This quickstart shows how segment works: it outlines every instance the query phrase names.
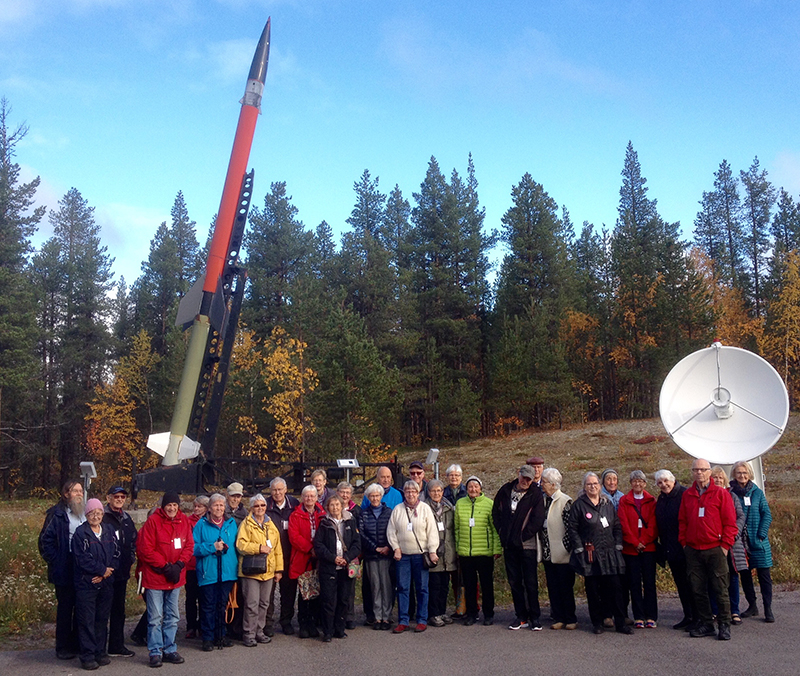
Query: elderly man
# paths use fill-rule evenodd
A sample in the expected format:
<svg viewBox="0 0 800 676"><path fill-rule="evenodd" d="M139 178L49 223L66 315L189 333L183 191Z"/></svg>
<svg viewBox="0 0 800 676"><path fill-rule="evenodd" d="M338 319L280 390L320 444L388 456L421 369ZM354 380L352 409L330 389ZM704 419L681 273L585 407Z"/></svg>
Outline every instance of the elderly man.
<svg viewBox="0 0 800 676"><path fill-rule="evenodd" d="M693 462L692 471L694 482L683 494L679 514L679 539L686 556L688 577L696 603L699 620L697 626L689 632L692 637L713 636L716 632L718 640L730 640L731 609L728 591L729 578L727 555L737 535L736 514L733 503L728 492L711 481L711 467L707 460L698 458ZM709 583L718 605L718 633L715 629L709 595Z"/></svg>
<svg viewBox="0 0 800 676"><path fill-rule="evenodd" d="M541 489L541 480L544 467L544 458L537 456L529 458L526 462L527 465L532 467L534 474L533 483Z"/></svg>
<svg viewBox="0 0 800 676"><path fill-rule="evenodd" d="M160 507L150 516L142 527L137 540L137 552L145 595L148 618L147 641L150 667L160 667L163 662L179 664L184 662L184 658L177 653L176 637L179 615L179 601L180 589L185 583L186 567L195 549L190 518L179 510L180 497L176 492L164 492Z"/></svg>
<svg viewBox="0 0 800 676"><path fill-rule="evenodd" d="M419 486L420 498L424 500L427 496L427 482L425 479L425 471L424 464L420 461L412 461L409 466L409 474L411 479Z"/></svg>
<svg viewBox="0 0 800 676"><path fill-rule="evenodd" d="M512 631L527 628L536 631L541 630L537 572L538 554L537 540L544 522L545 514L543 492L533 485L535 473L533 466L525 464L519 470L517 479L507 483L497 492L492 508L492 519L503 549L506 570L515 610L516 618L509 627Z"/></svg>
<svg viewBox="0 0 800 676"><path fill-rule="evenodd" d="M287 494L287 483L282 477L275 477L270 483L270 496L267 500L267 515L277 527L279 532L284 565L284 570L279 571L282 575L277 585L273 584L264 632L269 637L273 636L275 601L275 592L278 587L280 596L280 615L279 620L283 633L287 635L295 634L292 624L295 608L295 601L297 590L297 579L289 579L288 568L291 557L291 547L288 531L290 514L300 504L297 499Z"/></svg>
<svg viewBox="0 0 800 676"><path fill-rule="evenodd" d="M107 491L107 502L104 509L103 523L110 525L115 532L120 552L119 566L115 569L113 579L113 595L110 614L110 625L108 637L108 655L113 656L133 657L135 653L124 645L124 632L126 612L126 594L130 571L135 559L137 529L130 515L123 510L128 493L122 486L113 486Z"/></svg>
<svg viewBox="0 0 800 676"><path fill-rule="evenodd" d="M226 495L225 518L234 518L238 528L247 516L248 512L242 503L243 491L242 483L236 482L229 484L226 490Z"/></svg>
<svg viewBox="0 0 800 676"><path fill-rule="evenodd" d="M75 611L76 595L73 571L73 560L70 549L72 537L77 529L86 519L84 512L84 490L79 480L70 480L63 484L60 502L48 509L38 542L39 550L48 567L48 581L54 584L57 604L56 627L56 655L58 659L72 659L78 654L78 635Z"/></svg>

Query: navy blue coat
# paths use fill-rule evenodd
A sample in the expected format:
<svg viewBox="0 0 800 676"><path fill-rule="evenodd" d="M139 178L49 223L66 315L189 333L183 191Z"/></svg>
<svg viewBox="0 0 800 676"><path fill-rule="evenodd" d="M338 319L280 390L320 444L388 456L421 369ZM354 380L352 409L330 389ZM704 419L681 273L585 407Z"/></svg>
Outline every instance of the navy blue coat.
<svg viewBox="0 0 800 676"><path fill-rule="evenodd" d="M390 557L393 553L390 546L390 553L384 557L376 551L378 547L388 547L387 530L392 511L387 505L381 503L382 510L376 519L371 505L361 511L359 527L361 538L361 547L363 558L371 560Z"/></svg>
<svg viewBox="0 0 800 676"><path fill-rule="evenodd" d="M131 567L135 560L135 554L137 534L137 529L130 515L123 510L119 514L106 505L104 509L103 523L110 525L115 532L119 541L120 555L119 569L115 569L114 579L118 580L129 579Z"/></svg>
<svg viewBox="0 0 800 676"><path fill-rule="evenodd" d="M48 566L48 581L57 586L70 586L74 585L73 574L73 558L70 550L69 527L69 519L66 506L62 501L47 510L44 523L39 536L38 545L40 553Z"/></svg>
<svg viewBox="0 0 800 676"><path fill-rule="evenodd" d="M120 564L120 550L114 529L106 523L101 523L101 533L99 539L92 529L88 522L84 522L76 530L73 536L71 546L74 562L74 579L76 588L88 588L93 586L92 577L103 576L109 566L116 571Z"/></svg>

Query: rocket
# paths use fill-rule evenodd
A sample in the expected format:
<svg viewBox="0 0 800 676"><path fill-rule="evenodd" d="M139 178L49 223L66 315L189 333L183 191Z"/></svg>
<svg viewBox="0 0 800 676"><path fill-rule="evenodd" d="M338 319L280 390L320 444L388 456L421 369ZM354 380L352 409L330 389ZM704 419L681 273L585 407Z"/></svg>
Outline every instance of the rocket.
<svg viewBox="0 0 800 676"><path fill-rule="evenodd" d="M268 66L271 19L267 19L252 60L244 95L240 102L241 108L205 272L181 302L177 323L181 324L188 313L194 317L191 323L191 333L169 433L152 435L147 446L164 456L162 465L177 465L182 458L196 456L200 445L186 437L212 324L218 321L220 306L224 304L222 275L230 250L231 238L257 120L261 110L261 104Z"/></svg>

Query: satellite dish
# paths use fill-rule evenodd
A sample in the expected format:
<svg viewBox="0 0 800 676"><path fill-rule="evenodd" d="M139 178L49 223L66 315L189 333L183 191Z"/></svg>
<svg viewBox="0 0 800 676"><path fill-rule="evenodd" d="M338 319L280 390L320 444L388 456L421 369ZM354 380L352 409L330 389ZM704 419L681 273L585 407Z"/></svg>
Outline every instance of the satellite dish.
<svg viewBox="0 0 800 676"><path fill-rule="evenodd" d="M693 457L707 459L711 464L730 465L739 460L751 460L771 449L784 433L789 415L789 402L787 390L779 374L770 364L758 355L740 348L724 346L717 342L710 347L690 354L673 367L662 385L659 404L661 420L667 432L679 447Z"/></svg>

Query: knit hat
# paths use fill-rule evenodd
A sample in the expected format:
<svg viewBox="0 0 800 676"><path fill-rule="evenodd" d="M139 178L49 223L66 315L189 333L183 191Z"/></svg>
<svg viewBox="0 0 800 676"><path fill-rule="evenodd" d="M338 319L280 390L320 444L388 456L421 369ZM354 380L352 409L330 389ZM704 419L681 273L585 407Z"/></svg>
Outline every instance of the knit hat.
<svg viewBox="0 0 800 676"><path fill-rule="evenodd" d="M609 474L614 474L612 475L618 476L618 474L615 469L610 468L606 468L603 472L601 476L601 485L604 485L605 479Z"/></svg>
<svg viewBox="0 0 800 676"><path fill-rule="evenodd" d="M640 470L635 470L630 474L629 481L637 479L641 480L647 483L647 479L645 473Z"/></svg>
<svg viewBox="0 0 800 676"><path fill-rule="evenodd" d="M164 493L161 504L162 508L171 503L175 503L180 505L180 497L179 493L172 491L168 491Z"/></svg>
<svg viewBox="0 0 800 676"><path fill-rule="evenodd" d="M473 481L477 482L481 488L482 490L482 482L477 476L473 475L469 477L468 478L465 483L465 486L468 486L469 483Z"/></svg>
<svg viewBox="0 0 800 676"><path fill-rule="evenodd" d="M95 498L92 498L87 501L85 508L85 515L87 515L93 511L97 509L103 509L103 505L99 499Z"/></svg>

